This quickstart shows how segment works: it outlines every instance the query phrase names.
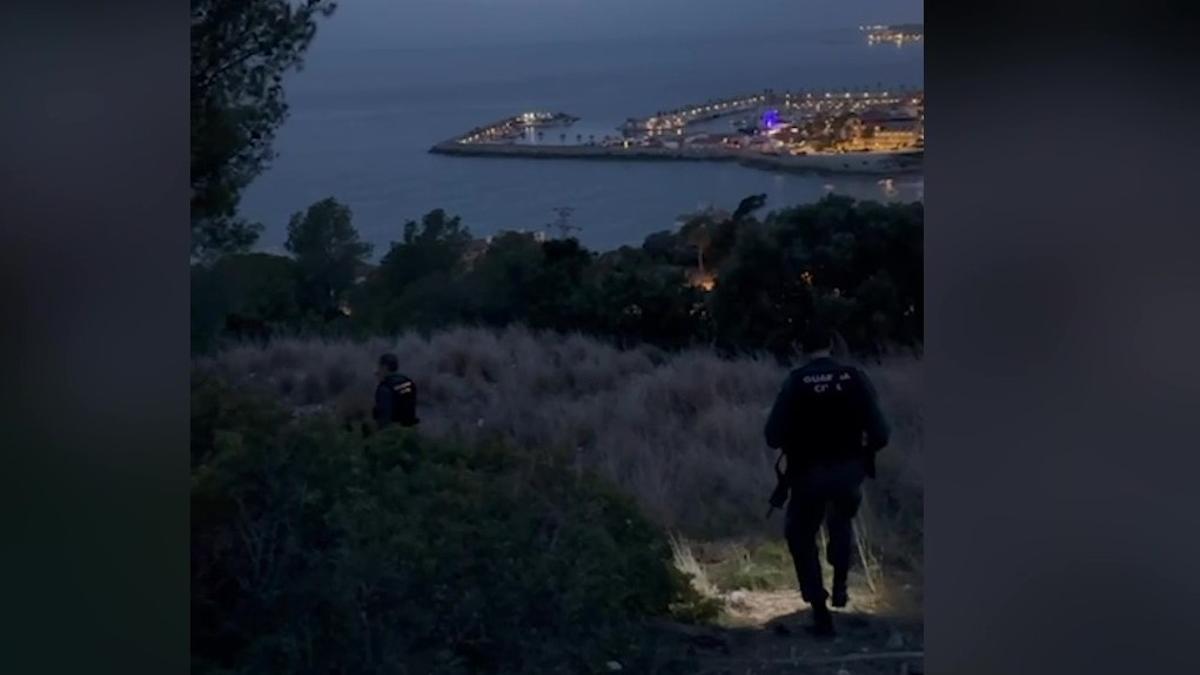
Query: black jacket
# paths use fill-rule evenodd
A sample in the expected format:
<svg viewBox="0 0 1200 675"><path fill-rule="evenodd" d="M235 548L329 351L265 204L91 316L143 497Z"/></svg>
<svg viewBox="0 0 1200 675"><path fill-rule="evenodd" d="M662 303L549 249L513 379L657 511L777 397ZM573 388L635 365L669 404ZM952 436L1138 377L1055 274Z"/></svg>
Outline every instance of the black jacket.
<svg viewBox="0 0 1200 675"><path fill-rule="evenodd" d="M377 387L375 394L375 405L373 411L373 417L378 427L382 428L394 423L404 426L414 426L420 421L416 416L416 385L412 380L402 375L394 373L387 376Z"/></svg>
<svg viewBox="0 0 1200 675"><path fill-rule="evenodd" d="M770 413L764 432L768 447L783 449L788 458L789 470L818 462L860 457L866 461L868 475L874 475L873 454L888 444L890 429L879 407L876 393L868 378L857 368L841 364L831 358L822 357L794 370L785 381Z"/></svg>

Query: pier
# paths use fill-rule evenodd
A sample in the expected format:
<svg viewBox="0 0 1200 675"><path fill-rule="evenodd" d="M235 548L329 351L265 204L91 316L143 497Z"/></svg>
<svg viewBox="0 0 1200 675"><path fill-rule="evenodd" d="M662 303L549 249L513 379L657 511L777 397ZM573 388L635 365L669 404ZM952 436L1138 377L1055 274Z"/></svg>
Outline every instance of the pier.
<svg viewBox="0 0 1200 675"><path fill-rule="evenodd" d="M570 127L578 118L564 113L528 112L476 128L431 147L430 152L445 155L558 159L731 161L754 167L775 170L870 173L875 174L913 171L921 169L924 150L924 93L919 90L802 91L766 92L713 100L641 118L630 118L616 129L619 134L567 145L565 133L560 134L561 144L542 142L544 126ZM744 117L728 130L700 129L716 119Z"/></svg>

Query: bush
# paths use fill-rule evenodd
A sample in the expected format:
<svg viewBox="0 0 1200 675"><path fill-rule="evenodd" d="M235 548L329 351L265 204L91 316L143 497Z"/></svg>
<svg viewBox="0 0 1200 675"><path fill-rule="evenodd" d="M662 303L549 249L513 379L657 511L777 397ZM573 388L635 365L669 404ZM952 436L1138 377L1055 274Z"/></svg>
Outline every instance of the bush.
<svg viewBox="0 0 1200 675"><path fill-rule="evenodd" d="M193 442L192 507L192 651L195 672L350 673L381 672L446 673L590 672L603 670L610 658L633 664L645 646L641 618L695 605L695 594L673 564L666 538L606 483L571 468L562 456L551 453L518 453L500 444L474 448L426 440L406 429L389 430L364 440L323 417L292 421L271 404L233 392L211 379L194 382Z"/></svg>
<svg viewBox="0 0 1200 675"><path fill-rule="evenodd" d="M361 342L303 339L277 340L268 345L242 345L196 361L196 370L209 372L243 388L278 397L288 381L295 389L282 397L290 408L306 411L315 403L343 418L369 419L376 382L373 372L379 354L390 351L402 355L401 371L419 384L422 431L428 437L476 445L496 438L516 447L555 447L575 449L579 461L635 497L643 513L660 526L697 540L780 534L779 520L764 520L765 500L774 485L772 466L778 453L764 447L762 426L789 368L764 355L721 360L710 348L669 353L645 344L627 351L587 336L534 332L515 326L500 330L461 328L424 335L413 333ZM872 531L886 550L922 550L906 533L920 527L922 484L922 363L916 359L892 357L881 365L861 364L879 389L882 405L893 427L892 443L880 454L879 479L871 482ZM344 392L313 402L299 385L311 375L323 381L335 367L350 381ZM278 350L297 364L276 368Z"/></svg>
<svg viewBox="0 0 1200 675"><path fill-rule="evenodd" d="M209 352L221 338L257 341L287 333L368 337L409 330L430 331L457 325L506 326L516 324L560 332L583 332L623 345L646 343L669 350L714 344L726 355L764 351L786 358L806 324L816 319L836 328L854 353L879 357L901 346L915 350L923 341L923 205L883 204L830 196L812 204L769 212L761 222L749 214L764 205L760 195L748 197L733 215L712 211L694 215L677 230L654 233L641 245L595 254L573 239L542 241L532 233L505 232L477 241L459 219L437 210L404 226L402 242L394 242L376 267L362 262L366 249L350 226L348 210L327 199L293 218L295 259L260 254L231 257L193 270L193 344L196 352Z"/></svg>

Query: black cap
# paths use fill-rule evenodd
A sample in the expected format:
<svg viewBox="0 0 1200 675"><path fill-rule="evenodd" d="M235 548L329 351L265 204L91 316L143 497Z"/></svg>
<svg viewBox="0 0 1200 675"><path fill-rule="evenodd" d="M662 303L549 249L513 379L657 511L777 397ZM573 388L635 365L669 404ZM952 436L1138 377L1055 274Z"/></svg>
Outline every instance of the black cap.
<svg viewBox="0 0 1200 675"><path fill-rule="evenodd" d="M390 353L384 353L379 360L379 364L388 371L393 373L398 371L399 365L397 355Z"/></svg>

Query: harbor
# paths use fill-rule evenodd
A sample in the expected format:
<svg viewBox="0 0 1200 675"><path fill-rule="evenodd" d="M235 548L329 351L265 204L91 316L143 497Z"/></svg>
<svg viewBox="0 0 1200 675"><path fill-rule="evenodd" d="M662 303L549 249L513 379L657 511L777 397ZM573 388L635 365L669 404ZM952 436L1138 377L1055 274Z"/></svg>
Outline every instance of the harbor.
<svg viewBox="0 0 1200 675"><path fill-rule="evenodd" d="M473 129L431 147L430 153L482 157L519 157L539 159L665 160L736 162L749 167L778 171L886 174L920 171L924 152L924 91L903 89L838 91L773 91L710 100L638 118L629 118L605 135L570 133L579 118L565 113L526 112Z"/></svg>
<svg viewBox="0 0 1200 675"><path fill-rule="evenodd" d="M867 44L872 46L880 44L893 44L898 47L902 47L907 44L923 42L924 32L922 24L899 24L895 25L872 25L860 26L860 31L865 33L867 38Z"/></svg>

